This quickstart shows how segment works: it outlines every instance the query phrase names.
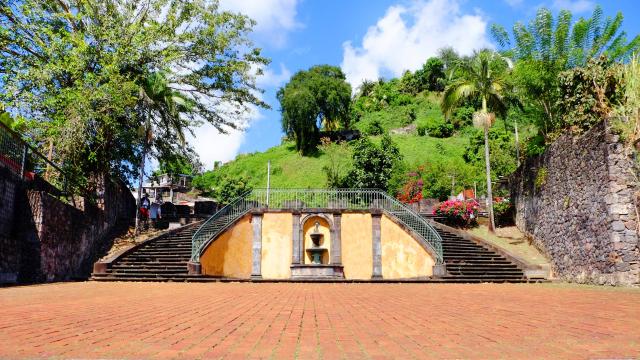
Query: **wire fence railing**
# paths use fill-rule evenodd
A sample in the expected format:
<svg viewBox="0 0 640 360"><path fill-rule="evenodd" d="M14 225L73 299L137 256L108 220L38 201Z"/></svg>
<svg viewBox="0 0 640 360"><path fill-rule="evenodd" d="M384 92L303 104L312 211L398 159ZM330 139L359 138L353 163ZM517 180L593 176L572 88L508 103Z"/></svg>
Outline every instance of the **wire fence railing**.
<svg viewBox="0 0 640 360"><path fill-rule="evenodd" d="M32 181L38 179L42 179L46 181L58 196L65 196L68 192L69 179L67 175L59 166L48 159L31 146L12 130L2 123L0 123L0 166L7 168L22 179L28 181Z"/></svg>
<svg viewBox="0 0 640 360"><path fill-rule="evenodd" d="M429 222L411 208L381 190L373 189L254 189L237 198L209 218L198 230L192 238L192 261L198 262L201 253L210 241L219 235L238 219L254 209L273 209L296 210L326 209L335 210L366 210L377 209L396 219L416 233L435 254L437 264L443 264L442 251L442 238Z"/></svg>

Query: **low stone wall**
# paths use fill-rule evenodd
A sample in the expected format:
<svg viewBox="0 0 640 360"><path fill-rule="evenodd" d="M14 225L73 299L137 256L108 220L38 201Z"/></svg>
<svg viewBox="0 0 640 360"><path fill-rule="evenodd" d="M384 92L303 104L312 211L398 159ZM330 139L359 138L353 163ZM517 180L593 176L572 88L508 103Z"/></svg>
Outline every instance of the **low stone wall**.
<svg viewBox="0 0 640 360"><path fill-rule="evenodd" d="M107 251L111 244L113 231L120 225L126 225L135 216L135 201L125 184L102 180L98 193L102 195L94 205L79 197L74 204L68 204L56 198L40 188L33 188L32 184L24 182L15 175L0 173L0 190L2 183L11 184L10 190L0 194L3 203L0 213L0 277L0 282L39 282L56 281L88 277L95 261Z"/></svg>
<svg viewBox="0 0 640 360"><path fill-rule="evenodd" d="M511 192L516 210L516 225L525 233L531 237L534 244L550 258L554 275L562 279L583 283L632 285L640 283L640 262L638 220L635 195L639 188L633 170L632 152L620 143L618 137L610 132L605 122L580 136L563 135L540 156L526 161L511 178Z"/></svg>

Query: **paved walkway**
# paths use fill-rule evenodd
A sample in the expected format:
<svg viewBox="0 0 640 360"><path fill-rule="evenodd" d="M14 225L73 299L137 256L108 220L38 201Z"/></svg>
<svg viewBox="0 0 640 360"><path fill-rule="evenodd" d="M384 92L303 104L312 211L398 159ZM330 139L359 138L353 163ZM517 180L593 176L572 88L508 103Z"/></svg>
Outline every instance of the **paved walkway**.
<svg viewBox="0 0 640 360"><path fill-rule="evenodd" d="M0 289L0 358L54 357L59 358L274 358L278 359L393 358L640 358L640 291L561 286L537 285L345 284L261 284L93 283L89 282L33 286Z"/></svg>

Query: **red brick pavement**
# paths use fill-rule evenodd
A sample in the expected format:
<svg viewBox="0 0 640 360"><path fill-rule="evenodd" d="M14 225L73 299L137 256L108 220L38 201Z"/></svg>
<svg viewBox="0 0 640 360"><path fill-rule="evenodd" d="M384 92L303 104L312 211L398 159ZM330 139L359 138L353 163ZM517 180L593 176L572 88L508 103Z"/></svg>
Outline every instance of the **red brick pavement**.
<svg viewBox="0 0 640 360"><path fill-rule="evenodd" d="M0 358L168 358L253 358L298 359L469 358L640 358L640 291L582 287L530 285L354 284L261 284L239 283L186 284L176 283L97 283L87 282L8 288L0 289Z"/></svg>

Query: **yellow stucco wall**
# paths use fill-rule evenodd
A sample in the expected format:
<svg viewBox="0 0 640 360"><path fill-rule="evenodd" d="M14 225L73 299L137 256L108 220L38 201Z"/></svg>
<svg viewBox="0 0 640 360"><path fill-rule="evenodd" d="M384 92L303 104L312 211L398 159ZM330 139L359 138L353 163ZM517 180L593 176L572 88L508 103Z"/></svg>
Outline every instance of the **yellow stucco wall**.
<svg viewBox="0 0 640 360"><path fill-rule="evenodd" d="M385 215L383 215L381 221L382 272L383 279L402 279L428 276L432 275L434 261L430 255L412 236Z"/></svg>
<svg viewBox="0 0 640 360"><path fill-rule="evenodd" d="M331 244L330 225L323 217L317 216L312 216L307 219L303 225L304 249L304 264L312 264L312 259L310 255L306 250L307 249L313 247L313 243L310 234L315 231L315 223L319 222L319 231L324 235L319 246L327 249L327 251L323 253L322 264L330 264L330 252Z"/></svg>
<svg viewBox="0 0 640 360"><path fill-rule="evenodd" d="M372 274L372 222L370 214L344 213L341 220L342 232L341 242L342 250L342 262L346 279L370 279Z"/></svg>
<svg viewBox="0 0 640 360"><path fill-rule="evenodd" d="M433 259L429 254L410 234L386 216L381 218L382 274L384 279L400 279L422 277L432 275ZM200 257L203 274L236 278L249 278L251 274L253 226L251 222L251 215L247 215L215 240ZM290 270L292 255L292 213L265 213L262 222L262 277L266 279L288 279L292 275ZM372 274L372 219L370 214L352 213L342 213L342 262L346 279L370 279ZM316 220L320 223L320 230L324 235L322 246L328 249L322 262L328 263L330 256L330 231L328 222L323 217L313 217L304 222L303 231L305 248L310 247L312 243L309 233L313 232ZM311 259L305 251L305 263L310 263Z"/></svg>
<svg viewBox="0 0 640 360"><path fill-rule="evenodd" d="M292 213L265 213L263 217L262 230L262 248L261 271L263 279L289 279L291 276L290 268L292 259Z"/></svg>
<svg viewBox="0 0 640 360"><path fill-rule="evenodd" d="M214 241L209 246L200 257L203 275L222 276L236 278L250 278L252 267L252 243L253 233L251 221L251 215L246 215L232 227L228 229Z"/></svg>

